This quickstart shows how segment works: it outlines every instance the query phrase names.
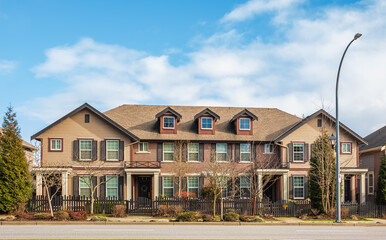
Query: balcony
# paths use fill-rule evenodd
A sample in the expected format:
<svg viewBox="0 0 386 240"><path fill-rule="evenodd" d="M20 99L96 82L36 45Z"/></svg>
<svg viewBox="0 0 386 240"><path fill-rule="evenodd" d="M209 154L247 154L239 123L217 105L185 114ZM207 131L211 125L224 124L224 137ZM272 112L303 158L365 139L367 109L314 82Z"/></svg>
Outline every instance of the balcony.
<svg viewBox="0 0 386 240"><path fill-rule="evenodd" d="M157 161L135 161L133 162L125 162L124 165L125 168L161 168L161 163Z"/></svg>

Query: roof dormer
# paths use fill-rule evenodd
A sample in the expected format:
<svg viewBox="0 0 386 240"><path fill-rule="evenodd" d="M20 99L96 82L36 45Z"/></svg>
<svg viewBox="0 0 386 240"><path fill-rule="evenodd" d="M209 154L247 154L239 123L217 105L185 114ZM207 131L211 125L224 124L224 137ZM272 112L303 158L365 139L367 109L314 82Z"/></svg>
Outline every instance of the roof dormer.
<svg viewBox="0 0 386 240"><path fill-rule="evenodd" d="M257 116L252 113L246 109L244 109L239 113L234 116L231 120L231 122L235 122L236 131L237 135L253 135L253 122L254 120L258 120Z"/></svg>
<svg viewBox="0 0 386 240"><path fill-rule="evenodd" d="M219 115L218 115L212 111L208 108L207 108L202 111L194 116L194 120L198 120L198 134L215 134L215 122L220 119Z"/></svg>
<svg viewBox="0 0 386 240"><path fill-rule="evenodd" d="M182 116L177 112L171 108L167 107L162 111L158 113L155 117L159 120L160 126L160 133L163 134L176 134L177 132L177 124L182 118Z"/></svg>

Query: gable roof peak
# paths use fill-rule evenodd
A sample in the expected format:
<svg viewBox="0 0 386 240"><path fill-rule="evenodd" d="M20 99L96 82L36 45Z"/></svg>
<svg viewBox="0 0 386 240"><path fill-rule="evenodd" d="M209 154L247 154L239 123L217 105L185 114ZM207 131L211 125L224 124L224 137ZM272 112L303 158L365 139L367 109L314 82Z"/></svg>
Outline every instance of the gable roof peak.
<svg viewBox="0 0 386 240"><path fill-rule="evenodd" d="M177 118L177 121L181 121L179 120L182 119L182 115L177 112L174 110L169 106L160 112L156 114L155 118L158 118L165 114L169 113L173 115Z"/></svg>
<svg viewBox="0 0 386 240"><path fill-rule="evenodd" d="M206 114L210 115L211 116L216 120L220 120L220 116L218 115L208 108L205 109L194 116L194 120L195 120L200 117Z"/></svg>
<svg viewBox="0 0 386 240"><path fill-rule="evenodd" d="M244 115L246 115L254 120L258 120L258 117L249 111L250 110L245 109L243 110L234 116L231 120L231 122L235 121L238 118Z"/></svg>

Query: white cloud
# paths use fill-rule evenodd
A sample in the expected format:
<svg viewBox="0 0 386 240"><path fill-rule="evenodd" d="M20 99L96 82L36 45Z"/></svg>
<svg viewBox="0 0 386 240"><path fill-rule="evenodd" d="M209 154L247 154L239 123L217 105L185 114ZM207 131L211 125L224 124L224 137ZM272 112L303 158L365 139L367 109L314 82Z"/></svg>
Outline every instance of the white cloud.
<svg viewBox="0 0 386 240"><path fill-rule="evenodd" d="M102 44L90 39L84 39L73 45L57 47L46 51L46 61L34 68L37 77L47 77L56 81L64 81L68 86L56 94L31 101L26 106L24 110L50 122L86 101L103 110L126 103L157 103L187 105L214 105L268 107L278 108L299 116L311 114L323 105L329 110L334 110L335 79L339 62L345 47L358 30L365 35L355 42L348 51L342 68L340 84L340 120L362 135L366 135L376 127L384 125L386 108L386 69L383 65L386 61L386 32L380 30L386 29L386 6L381 2L372 2L361 9L330 8L320 13L320 18L293 18L285 32L286 40L276 45L255 40L245 41L243 34L233 30L223 33L215 33L212 37L202 40L202 46L197 51L185 53L188 58L186 63L176 66L171 64L167 55L155 56L120 46Z"/></svg>
<svg viewBox="0 0 386 240"><path fill-rule="evenodd" d="M300 2L303 2L303 0L251 0L237 7L230 12L226 14L221 20L221 22L238 22L253 18L255 16L266 12L281 11L287 9ZM282 20L278 18L277 21ZM280 18L283 18L282 14ZM284 14L286 13L281 13Z"/></svg>
<svg viewBox="0 0 386 240"><path fill-rule="evenodd" d="M16 68L16 63L11 61L5 60L0 60L0 73L8 73L12 71Z"/></svg>

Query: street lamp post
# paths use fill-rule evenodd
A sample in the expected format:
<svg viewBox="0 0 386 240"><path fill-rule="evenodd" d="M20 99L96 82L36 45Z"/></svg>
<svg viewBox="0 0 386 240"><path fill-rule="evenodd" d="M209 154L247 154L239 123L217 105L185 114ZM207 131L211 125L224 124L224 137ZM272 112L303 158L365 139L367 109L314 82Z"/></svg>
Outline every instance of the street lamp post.
<svg viewBox="0 0 386 240"><path fill-rule="evenodd" d="M343 60L348 49L353 42L362 36L362 34L358 33L357 33L347 46L344 52L340 62L338 71L337 75L336 86L336 142L335 144L336 158L336 201L337 199L336 206L336 222L341 222L341 204L340 197L341 199L340 192L340 167L339 154L340 150L339 131L339 125L338 104L338 88L340 72Z"/></svg>

